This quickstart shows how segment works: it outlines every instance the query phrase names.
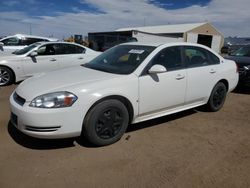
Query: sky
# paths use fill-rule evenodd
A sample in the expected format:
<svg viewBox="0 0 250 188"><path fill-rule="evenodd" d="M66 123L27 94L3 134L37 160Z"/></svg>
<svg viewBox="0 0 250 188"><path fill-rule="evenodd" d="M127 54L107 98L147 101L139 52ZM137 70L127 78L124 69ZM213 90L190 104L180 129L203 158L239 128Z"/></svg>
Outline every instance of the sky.
<svg viewBox="0 0 250 188"><path fill-rule="evenodd" d="M0 36L12 35L18 33L38 35L63 39L75 34L81 34L85 37L88 32L96 32L111 31L125 27L149 26L170 24L193 23L208 22L213 24L219 31L223 33L225 37L231 36L246 37L250 37L250 12L249 10L250 0L53 0L0 0Z"/></svg>

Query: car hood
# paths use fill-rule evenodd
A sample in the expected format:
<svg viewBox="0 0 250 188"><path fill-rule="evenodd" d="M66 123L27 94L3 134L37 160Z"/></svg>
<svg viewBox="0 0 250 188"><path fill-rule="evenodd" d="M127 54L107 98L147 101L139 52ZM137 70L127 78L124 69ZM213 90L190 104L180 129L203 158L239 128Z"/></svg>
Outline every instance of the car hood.
<svg viewBox="0 0 250 188"><path fill-rule="evenodd" d="M24 81L18 86L16 90L17 94L26 99L26 101L30 101L36 97L43 94L59 91L67 91L71 88L82 86L86 84L90 84L94 82L102 81L111 79L119 77L121 77L121 75L119 75L108 73L87 68L81 66L79 67L74 67L60 70L47 73L43 73L39 75L30 78Z"/></svg>
<svg viewBox="0 0 250 188"><path fill-rule="evenodd" d="M0 63L2 63L12 60L17 60L21 58L22 57L24 56L12 54L7 54L9 55L0 55Z"/></svg>
<svg viewBox="0 0 250 188"><path fill-rule="evenodd" d="M226 56L225 59L228 59L233 60L238 64L246 64L250 65L250 57L246 57L232 56Z"/></svg>

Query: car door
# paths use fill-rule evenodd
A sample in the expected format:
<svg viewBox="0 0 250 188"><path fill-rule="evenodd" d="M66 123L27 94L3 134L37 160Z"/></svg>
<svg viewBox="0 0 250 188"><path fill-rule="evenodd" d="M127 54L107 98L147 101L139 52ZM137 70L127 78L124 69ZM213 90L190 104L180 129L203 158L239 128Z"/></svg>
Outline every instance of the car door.
<svg viewBox="0 0 250 188"><path fill-rule="evenodd" d="M155 56L147 67L143 74L139 78L139 115L141 116L146 115L150 113L155 113L177 107L184 104L184 100L186 89L186 71L183 64L181 53L181 46L170 47L166 48L161 51ZM167 70L167 72L156 74L148 74L147 72L154 64L159 64L164 66Z"/></svg>
<svg viewBox="0 0 250 188"><path fill-rule="evenodd" d="M32 57L28 56L24 58L23 67L25 74L27 77L32 76L39 73L51 71L58 69L58 55L56 55L55 50L55 44L51 43L40 46L37 50L37 54L39 55Z"/></svg>
<svg viewBox="0 0 250 188"><path fill-rule="evenodd" d="M184 56L185 62L186 60L187 70L187 90L185 100L186 103L197 103L204 102L209 98L211 91L218 80L220 59L216 56L207 50L199 47L189 46L185 46L183 50Z"/></svg>
<svg viewBox="0 0 250 188"><path fill-rule="evenodd" d="M62 68L76 66L83 64L87 62L88 62L88 55L87 57L85 53L86 49L85 48L74 44L69 44L65 43L60 45L60 49L58 52L60 55L61 60L58 65L59 65L60 68Z"/></svg>

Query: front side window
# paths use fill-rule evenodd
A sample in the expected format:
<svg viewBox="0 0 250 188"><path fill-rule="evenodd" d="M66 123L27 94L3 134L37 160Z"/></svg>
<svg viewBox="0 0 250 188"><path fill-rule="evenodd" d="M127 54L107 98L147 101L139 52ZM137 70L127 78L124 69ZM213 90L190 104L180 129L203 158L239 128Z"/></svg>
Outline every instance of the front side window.
<svg viewBox="0 0 250 188"><path fill-rule="evenodd" d="M154 58L151 64L152 65L158 64L162 65L169 71L175 70L183 68L182 60L181 55L181 48L180 46L176 46L174 47L169 47L159 52Z"/></svg>
<svg viewBox="0 0 250 188"><path fill-rule="evenodd" d="M20 39L16 37L10 37L12 38L8 38L1 41L3 43L4 43L5 46L18 46L20 43Z"/></svg>
<svg viewBox="0 0 250 188"><path fill-rule="evenodd" d="M129 74L133 72L144 60L155 48L156 47L151 46L129 45L121 45L114 47L106 51L88 63L82 66L89 68L106 72L114 73L115 74Z"/></svg>
<svg viewBox="0 0 250 188"><path fill-rule="evenodd" d="M33 44L28 46L22 49L18 50L13 53L16 55L22 55L27 53L36 47L40 45L40 43L35 43Z"/></svg>
<svg viewBox="0 0 250 188"><path fill-rule="evenodd" d="M44 45L40 47L37 51L38 55L55 55L55 46L52 44L46 44L48 45Z"/></svg>

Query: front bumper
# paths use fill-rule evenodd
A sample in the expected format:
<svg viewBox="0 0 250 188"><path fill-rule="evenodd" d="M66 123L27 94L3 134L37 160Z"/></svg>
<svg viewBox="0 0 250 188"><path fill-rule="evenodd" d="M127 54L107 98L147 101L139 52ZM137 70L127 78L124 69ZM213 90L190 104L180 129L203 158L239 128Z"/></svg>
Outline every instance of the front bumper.
<svg viewBox="0 0 250 188"><path fill-rule="evenodd" d="M14 98L12 93L10 98L11 116L11 121L13 125L17 127L23 133L33 137L42 138L52 139L59 138L64 138L80 136L81 134L84 115L82 111L76 107L77 105L69 107L63 108L52 109L48 109L29 107L30 102L26 102L22 105L18 104Z"/></svg>

